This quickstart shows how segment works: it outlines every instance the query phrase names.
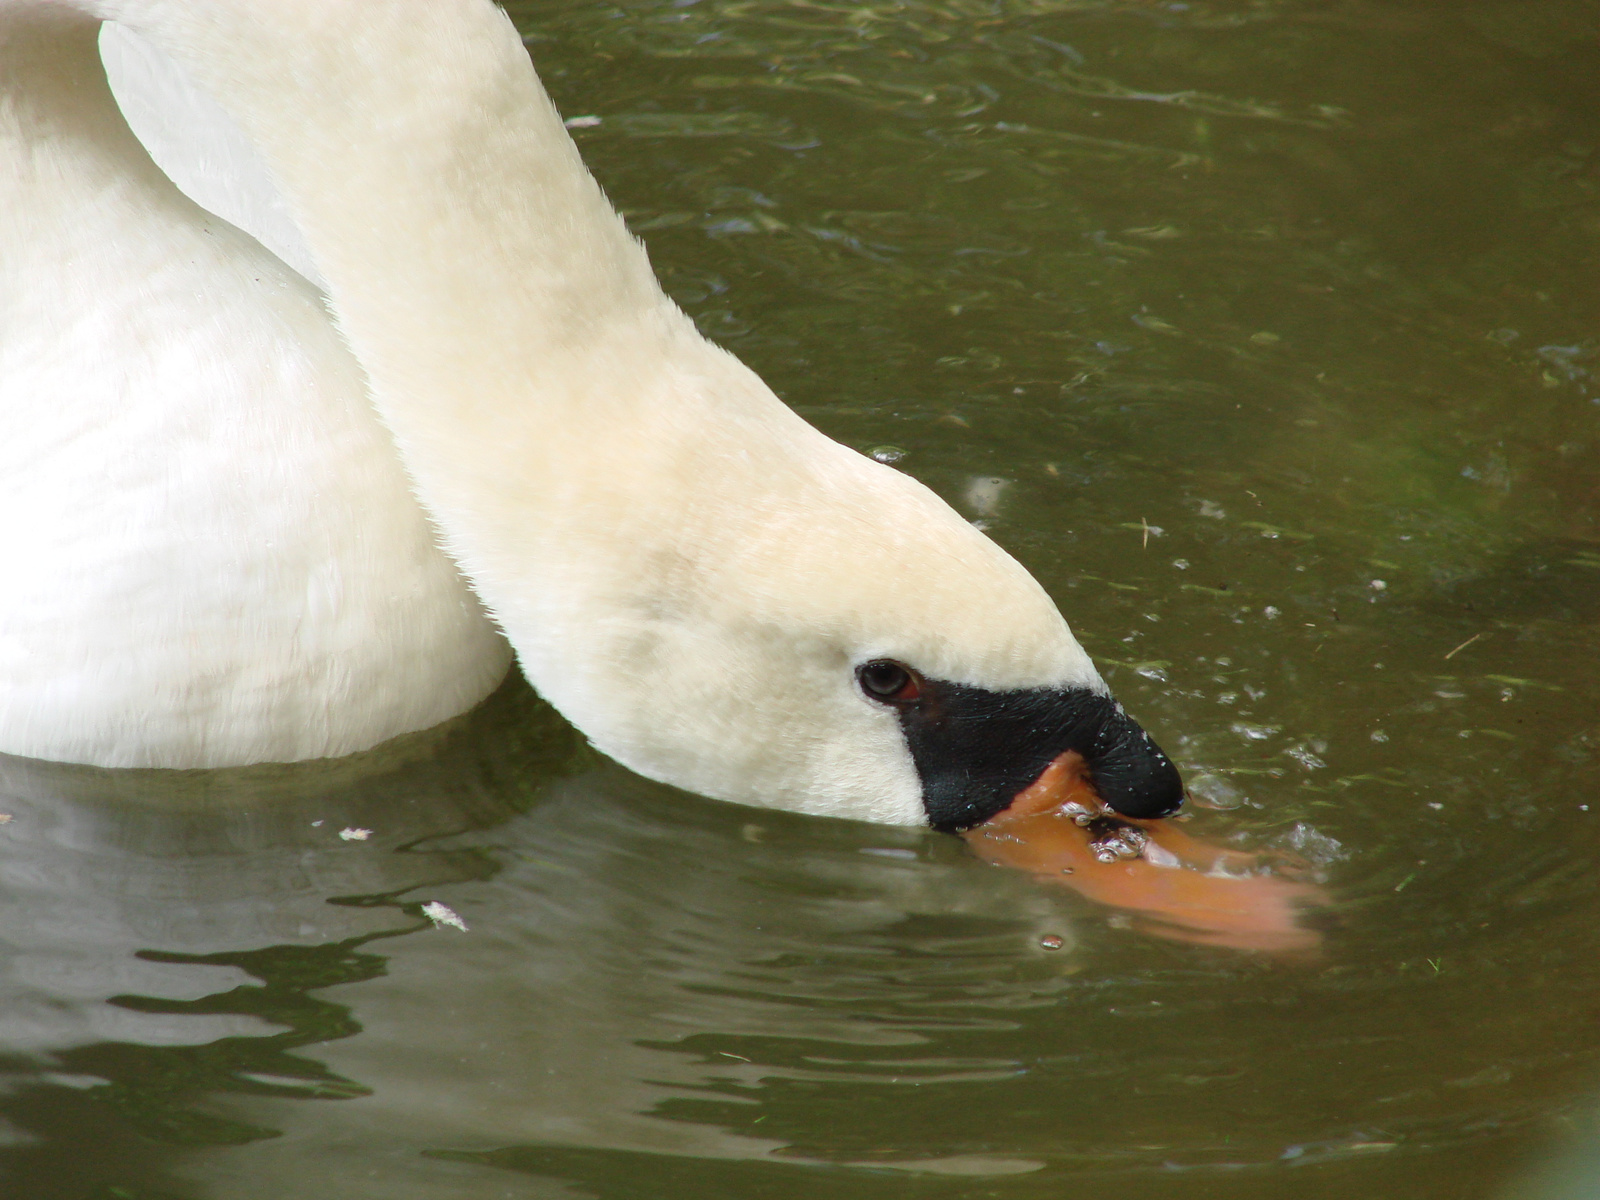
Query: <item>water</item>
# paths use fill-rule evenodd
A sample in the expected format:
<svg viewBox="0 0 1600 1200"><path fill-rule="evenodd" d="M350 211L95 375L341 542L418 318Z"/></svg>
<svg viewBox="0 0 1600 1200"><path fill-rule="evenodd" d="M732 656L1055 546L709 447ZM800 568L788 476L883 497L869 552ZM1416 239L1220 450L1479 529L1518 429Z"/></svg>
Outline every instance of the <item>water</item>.
<svg viewBox="0 0 1600 1200"><path fill-rule="evenodd" d="M1292 849L1323 864L1334 899L1321 957L1291 961L1145 938L1114 914L975 860L956 838L742 810L651 786L600 760L517 683L458 726L356 762L177 776L4 763L0 834L0 1171L26 1200L840 1197L1302 1200L1587 1195L1592 1158L1516 1183L1591 1121L1600 1084L1596 649L1600 649L1599 10L1585 0L1474 3L782 2L515 5L547 81L589 160L681 305L826 432L927 480L1021 557L1051 590L1120 695L1198 782L1192 833ZM432 902L458 913L468 932L428 920Z"/></svg>

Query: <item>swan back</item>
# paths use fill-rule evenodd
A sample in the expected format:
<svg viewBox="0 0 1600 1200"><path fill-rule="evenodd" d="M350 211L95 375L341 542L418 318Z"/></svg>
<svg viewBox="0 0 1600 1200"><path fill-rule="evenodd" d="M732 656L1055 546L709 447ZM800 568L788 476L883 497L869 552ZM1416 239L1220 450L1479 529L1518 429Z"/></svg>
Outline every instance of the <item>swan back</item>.
<svg viewBox="0 0 1600 1200"><path fill-rule="evenodd" d="M505 672L507 649L451 562L439 551L387 436L369 409L362 372L327 319L320 293L254 240L180 195L128 131L107 89L95 52L95 23L67 10L0 6L0 466L0 510L7 514L7 562L0 579L0 750L109 766L205 766L347 754L405 731L431 726L481 699Z"/></svg>

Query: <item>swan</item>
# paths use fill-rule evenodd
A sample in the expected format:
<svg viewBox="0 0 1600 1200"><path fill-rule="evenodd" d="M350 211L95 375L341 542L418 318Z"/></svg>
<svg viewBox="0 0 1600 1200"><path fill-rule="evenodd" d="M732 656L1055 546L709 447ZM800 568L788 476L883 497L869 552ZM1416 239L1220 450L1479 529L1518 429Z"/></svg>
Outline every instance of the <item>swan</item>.
<svg viewBox="0 0 1600 1200"><path fill-rule="evenodd" d="M1160 817L1182 802L1179 772L1116 701L1048 595L1023 567L924 486L829 439L794 414L743 363L706 341L661 290L644 253L587 172L507 15L484 0L0 0L0 495L11 559L0 583L0 752L111 767L207 767L345 755L460 714L486 697L515 659L533 686L602 752L644 776L722 800L889 823L967 830L1003 811L1052 764L1077 763L1106 806L1129 817ZM235 127L276 200L224 162L203 208L155 164L174 147L135 136L110 89L96 44L103 21L126 30ZM135 91L141 53L124 46L122 78Z"/></svg>

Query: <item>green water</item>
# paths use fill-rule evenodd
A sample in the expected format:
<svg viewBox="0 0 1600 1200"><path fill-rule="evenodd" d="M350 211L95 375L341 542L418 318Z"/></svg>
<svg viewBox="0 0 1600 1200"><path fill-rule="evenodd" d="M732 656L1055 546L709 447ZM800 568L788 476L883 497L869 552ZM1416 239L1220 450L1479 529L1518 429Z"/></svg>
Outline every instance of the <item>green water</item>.
<svg viewBox="0 0 1600 1200"><path fill-rule="evenodd" d="M1589 0L885 3L518 4L513 11L563 112L601 117L577 141L680 304L810 419L851 446L904 450L899 464L981 520L1045 582L1121 697L1184 765L1204 800L1188 830L1249 845L1294 845L1323 864L1335 901L1321 958L1293 963L1140 937L1102 909L974 860L954 838L744 810L670 792L597 759L519 684L463 723L374 760L183 777L0 763L0 1171L18 1200L478 1200L488 1197L1226 1200L1491 1200L1587 1126L1600 1089L1600 766L1594 666L1600 633L1600 8ZM1563 1200L1600 1190L1582 1167L1550 1176ZM437 899L471 927L433 929L419 909Z"/></svg>

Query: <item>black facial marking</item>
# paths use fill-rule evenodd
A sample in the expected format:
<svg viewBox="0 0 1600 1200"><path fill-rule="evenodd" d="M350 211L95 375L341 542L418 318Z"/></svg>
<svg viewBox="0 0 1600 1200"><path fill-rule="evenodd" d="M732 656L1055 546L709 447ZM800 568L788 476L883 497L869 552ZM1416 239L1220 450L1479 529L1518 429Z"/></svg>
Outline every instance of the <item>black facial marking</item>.
<svg viewBox="0 0 1600 1200"><path fill-rule="evenodd" d="M922 781L924 806L933 828L955 832L976 826L1008 807L1018 793L1032 784L1055 758L1070 749L1084 756L1090 780L1102 800L1121 815L1138 818L1162 817L1176 811L1183 799L1183 784L1177 769L1149 737L1110 697L1084 689L1038 688L998 692L921 677L917 699L897 705L904 735Z"/></svg>

